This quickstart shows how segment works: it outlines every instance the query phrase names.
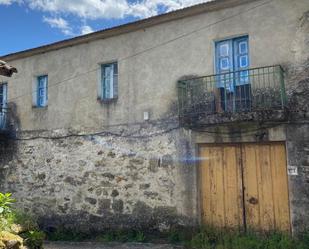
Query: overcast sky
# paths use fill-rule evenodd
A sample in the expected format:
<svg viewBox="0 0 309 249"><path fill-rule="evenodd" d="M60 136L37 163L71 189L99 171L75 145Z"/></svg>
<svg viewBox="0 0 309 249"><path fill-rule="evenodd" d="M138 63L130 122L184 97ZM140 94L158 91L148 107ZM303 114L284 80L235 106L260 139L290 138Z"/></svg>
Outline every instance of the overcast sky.
<svg viewBox="0 0 309 249"><path fill-rule="evenodd" d="M2 55L27 49L84 34L145 18L200 3L205 2L210 0L0 0L0 13L2 24L2 32L0 42L0 55Z"/></svg>

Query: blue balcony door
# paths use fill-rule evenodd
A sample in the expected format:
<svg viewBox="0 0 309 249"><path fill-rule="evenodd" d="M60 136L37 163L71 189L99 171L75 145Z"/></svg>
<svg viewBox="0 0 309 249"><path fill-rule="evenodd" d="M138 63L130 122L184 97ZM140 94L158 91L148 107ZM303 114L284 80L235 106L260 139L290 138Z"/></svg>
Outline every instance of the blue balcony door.
<svg viewBox="0 0 309 249"><path fill-rule="evenodd" d="M234 91L234 87L233 76L232 72L234 71L233 48L233 44L232 40L226 40L224 41L218 42L216 45L216 74L218 74L217 85L218 88L223 88L230 92Z"/></svg>
<svg viewBox="0 0 309 249"><path fill-rule="evenodd" d="M0 129L1 129L5 128L6 124L6 122L7 114L6 116L7 110L7 85L6 83L2 83L1 85L0 83Z"/></svg>
<svg viewBox="0 0 309 249"><path fill-rule="evenodd" d="M235 76L235 86L250 84L249 79L249 73L247 69L249 68L249 58L248 41L248 37L244 37L242 38L234 39L233 43L234 55L234 71L236 71Z"/></svg>
<svg viewBox="0 0 309 249"><path fill-rule="evenodd" d="M250 85L248 67L249 69L249 56L248 35L243 37L237 38L216 42L216 74L218 75L216 80L220 93L220 102L221 108L225 111L234 111L241 110L250 108L251 102L251 89Z"/></svg>

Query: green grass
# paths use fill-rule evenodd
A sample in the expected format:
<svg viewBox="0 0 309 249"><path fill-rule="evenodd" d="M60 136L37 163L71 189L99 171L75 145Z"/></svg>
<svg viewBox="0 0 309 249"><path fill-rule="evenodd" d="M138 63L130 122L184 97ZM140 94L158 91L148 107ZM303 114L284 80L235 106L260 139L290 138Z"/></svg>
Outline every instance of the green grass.
<svg viewBox="0 0 309 249"><path fill-rule="evenodd" d="M102 234L101 234L96 237L96 241L107 242L120 242L124 243L127 242L146 242L146 237L143 232L139 231L109 231L109 232Z"/></svg>
<svg viewBox="0 0 309 249"><path fill-rule="evenodd" d="M121 243L130 242L145 242L146 238L145 234L141 231L129 230L110 231L99 233L86 233L75 231L71 229L66 229L60 228L55 231L47 235L47 239L53 241L87 241L110 242L123 242Z"/></svg>
<svg viewBox="0 0 309 249"><path fill-rule="evenodd" d="M47 239L51 241L69 241L76 242L88 240L93 237L91 234L75 231L72 229L59 228L53 232L47 233Z"/></svg>
<svg viewBox="0 0 309 249"><path fill-rule="evenodd" d="M172 229L166 233L155 232L153 233L145 233L141 231L131 230L108 231L97 234L88 234L76 232L69 230L60 229L51 234L47 235L49 240L71 241L87 241L110 242L118 242L122 243L131 242L143 242L164 243L181 244L190 249L309 249L309 232L301 235L297 238L293 238L287 234L276 232L261 233L249 232L246 233L237 231L221 230L209 227L203 227L195 231L182 229Z"/></svg>
<svg viewBox="0 0 309 249"><path fill-rule="evenodd" d="M194 249L309 249L309 234L305 234L298 238L293 238L287 234L276 232L263 233L258 233L250 232L244 233L232 231L217 230L213 228L203 228L196 234L195 234L191 240L187 242L187 247Z"/></svg>
<svg viewBox="0 0 309 249"><path fill-rule="evenodd" d="M35 230L31 230L33 231L28 231L20 235L24 240L25 245L29 248L32 249L41 249L43 248L43 244L45 237L45 233L44 233L41 231Z"/></svg>

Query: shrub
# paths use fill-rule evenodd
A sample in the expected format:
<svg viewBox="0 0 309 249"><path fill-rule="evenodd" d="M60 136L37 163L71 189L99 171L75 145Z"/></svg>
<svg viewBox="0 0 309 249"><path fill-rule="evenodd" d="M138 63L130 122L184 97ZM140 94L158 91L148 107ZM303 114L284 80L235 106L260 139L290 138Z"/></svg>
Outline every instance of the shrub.
<svg viewBox="0 0 309 249"><path fill-rule="evenodd" d="M41 249L43 246L43 242L45 238L45 234L43 232L36 230L32 230L34 231L28 231L22 234L21 235L21 236L24 240L25 245L32 249Z"/></svg>
<svg viewBox="0 0 309 249"><path fill-rule="evenodd" d="M138 231L137 233L136 231L135 240L138 242L145 242L146 241L146 237L144 233L140 231Z"/></svg>
<svg viewBox="0 0 309 249"><path fill-rule="evenodd" d="M6 218L9 224L18 224L21 228L24 231L19 231L19 232L35 230L38 230L39 228L35 218L32 216L26 213L22 212L18 210L13 210L8 216L7 214L7 218Z"/></svg>
<svg viewBox="0 0 309 249"><path fill-rule="evenodd" d="M263 233L265 234L251 232L243 233L235 231L221 230L211 229L202 229L193 237L189 243L189 247L195 249L258 249L309 249L309 244L306 240L306 235L302 236L299 240L295 239L284 233L275 232Z"/></svg>
<svg viewBox="0 0 309 249"><path fill-rule="evenodd" d="M5 216L12 212L12 208L11 207L12 205L15 201L15 199L11 198L12 193L6 193L4 194L0 192L0 215L3 217L7 217Z"/></svg>
<svg viewBox="0 0 309 249"><path fill-rule="evenodd" d="M194 234L194 229L192 228L174 227L172 227L167 234L167 240L169 243L176 244L182 243L187 241L191 239L193 234Z"/></svg>
<svg viewBox="0 0 309 249"><path fill-rule="evenodd" d="M12 205L15 201L15 199L11 198L11 193L5 193L5 194L0 192L0 231L9 231L10 229L11 224L12 224L9 218L11 215L12 217Z"/></svg>
<svg viewBox="0 0 309 249"><path fill-rule="evenodd" d="M13 199L11 193L0 193L0 231L2 235L6 235L6 237L9 235L20 239L20 243L22 246L22 240L24 240L23 243L30 249L41 249L43 245L43 241L45 237L44 233L38 230L38 226L34 218L26 214L13 209L12 205L15 203L15 199ZM4 242L5 237L0 238L0 244Z"/></svg>

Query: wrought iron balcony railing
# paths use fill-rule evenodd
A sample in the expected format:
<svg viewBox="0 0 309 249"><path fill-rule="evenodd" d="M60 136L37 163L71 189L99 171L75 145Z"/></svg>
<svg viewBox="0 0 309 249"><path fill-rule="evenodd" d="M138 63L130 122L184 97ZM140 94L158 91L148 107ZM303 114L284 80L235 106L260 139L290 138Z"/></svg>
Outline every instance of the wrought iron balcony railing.
<svg viewBox="0 0 309 249"><path fill-rule="evenodd" d="M200 117L213 114L220 113L251 112L270 110L282 110L286 104L287 99L285 90L283 68L277 64L276 66L270 66L243 70L188 79L179 81L178 84L179 106L179 112L180 118L191 118Z"/></svg>

